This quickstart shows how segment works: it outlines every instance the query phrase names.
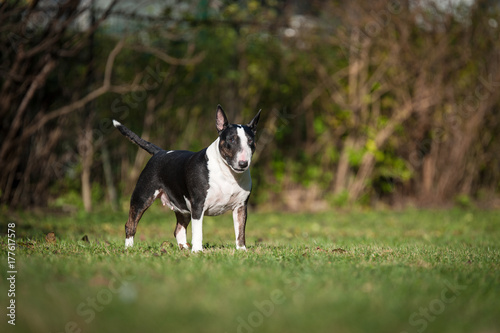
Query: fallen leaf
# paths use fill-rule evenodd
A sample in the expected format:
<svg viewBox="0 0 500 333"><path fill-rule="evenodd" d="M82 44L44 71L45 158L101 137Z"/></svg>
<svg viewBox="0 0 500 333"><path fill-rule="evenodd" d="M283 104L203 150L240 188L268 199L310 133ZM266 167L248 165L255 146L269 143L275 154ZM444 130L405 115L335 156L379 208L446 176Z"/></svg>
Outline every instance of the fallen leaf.
<svg viewBox="0 0 500 333"><path fill-rule="evenodd" d="M87 235L84 235L81 240L85 242L89 243L89 239Z"/></svg>
<svg viewBox="0 0 500 333"><path fill-rule="evenodd" d="M56 237L54 232L49 232L45 237L46 242L51 244L55 244L56 242Z"/></svg>

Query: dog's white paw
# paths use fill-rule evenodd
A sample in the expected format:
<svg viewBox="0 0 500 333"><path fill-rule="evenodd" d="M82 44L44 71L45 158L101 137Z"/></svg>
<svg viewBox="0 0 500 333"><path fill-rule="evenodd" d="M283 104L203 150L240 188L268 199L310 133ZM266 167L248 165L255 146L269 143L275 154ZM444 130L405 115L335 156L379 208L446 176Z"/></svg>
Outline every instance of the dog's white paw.
<svg viewBox="0 0 500 333"><path fill-rule="evenodd" d="M246 249L247 251L246 246L240 246L236 245L236 249L239 250L246 251Z"/></svg>
<svg viewBox="0 0 500 333"><path fill-rule="evenodd" d="M179 249L182 250L186 249L187 250L191 249L191 247L189 243L178 243Z"/></svg>
<svg viewBox="0 0 500 333"><path fill-rule="evenodd" d="M203 247L201 246L197 246L193 245L192 250L193 253L203 252Z"/></svg>
<svg viewBox="0 0 500 333"><path fill-rule="evenodd" d="M132 236L133 237L126 238L125 243L125 249L126 249L133 246L134 242L134 237Z"/></svg>

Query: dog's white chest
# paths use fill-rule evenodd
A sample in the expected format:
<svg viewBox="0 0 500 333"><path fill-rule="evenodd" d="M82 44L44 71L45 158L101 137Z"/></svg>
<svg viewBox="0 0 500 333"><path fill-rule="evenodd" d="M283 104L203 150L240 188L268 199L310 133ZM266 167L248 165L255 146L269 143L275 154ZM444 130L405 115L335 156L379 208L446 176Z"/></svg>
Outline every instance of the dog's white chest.
<svg viewBox="0 0 500 333"><path fill-rule="evenodd" d="M249 170L235 175L217 154L217 141L207 149L209 178L209 187L205 201L204 206L205 215L210 216L220 215L229 210L232 210L243 205L248 198L250 194L252 184Z"/></svg>

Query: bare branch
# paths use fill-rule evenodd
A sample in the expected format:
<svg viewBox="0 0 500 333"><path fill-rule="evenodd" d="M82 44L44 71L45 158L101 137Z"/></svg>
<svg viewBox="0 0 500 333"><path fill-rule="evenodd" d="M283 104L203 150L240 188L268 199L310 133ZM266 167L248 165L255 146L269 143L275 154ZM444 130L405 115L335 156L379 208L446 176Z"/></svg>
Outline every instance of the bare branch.
<svg viewBox="0 0 500 333"><path fill-rule="evenodd" d="M49 113L39 116L33 121L31 126L27 127L23 132L21 139L21 141L32 135L44 126L48 121L68 114L83 107L88 103L108 92L113 92L123 94L130 92L136 91L143 88L137 83L137 77L131 85L125 85L113 86L111 83L111 77L115 59L119 52L123 49L124 41L120 40L115 47L110 53L107 60L105 72L105 76L103 80L102 86L96 89L80 99L70 104L54 110Z"/></svg>
<svg viewBox="0 0 500 333"><path fill-rule="evenodd" d="M103 86L109 87L111 84L111 77L114 64L116 57L123 48L125 43L123 38L116 45L110 53L107 60L105 68L105 73L104 77Z"/></svg>
<svg viewBox="0 0 500 333"><path fill-rule="evenodd" d="M38 75L35 78L32 82L29 88L21 102L17 110L16 115L10 127L9 132L4 139L4 142L10 142L14 137L21 126L23 117L29 103L32 99L35 93L44 83L47 77L56 65L56 61L53 59L49 59ZM2 148L0 152L0 160L4 160L6 154L8 150L8 145L2 145Z"/></svg>
<svg viewBox="0 0 500 333"><path fill-rule="evenodd" d="M143 45L135 45L131 47L131 48L137 51L146 53L150 53L154 55L158 58L167 63L171 65L192 65L197 64L203 60L205 56L205 50L199 53L193 57L189 58L185 58L181 59L173 57L160 50L159 49Z"/></svg>

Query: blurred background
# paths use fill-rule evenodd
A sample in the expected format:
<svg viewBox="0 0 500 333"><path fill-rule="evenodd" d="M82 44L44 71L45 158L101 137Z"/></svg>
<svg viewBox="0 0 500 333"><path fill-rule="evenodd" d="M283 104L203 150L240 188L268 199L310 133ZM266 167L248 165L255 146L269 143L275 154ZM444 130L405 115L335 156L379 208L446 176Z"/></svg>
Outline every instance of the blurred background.
<svg viewBox="0 0 500 333"><path fill-rule="evenodd" d="M167 149L201 150L216 139L215 110L220 102L233 123L247 123L262 108L256 153L252 168L254 188L250 204L264 210L313 211L356 205L375 207L500 207L500 26L500 2L488 0L468 1L360 1L307 1L283 0L239 1L208 0L190 1L148 1L71 0L23 1L7 0L0 3L0 192L3 209L49 208L68 211L105 209L126 210L136 179L150 156L120 135L110 123L114 118L147 140Z"/></svg>

